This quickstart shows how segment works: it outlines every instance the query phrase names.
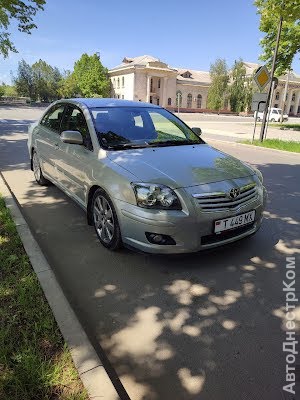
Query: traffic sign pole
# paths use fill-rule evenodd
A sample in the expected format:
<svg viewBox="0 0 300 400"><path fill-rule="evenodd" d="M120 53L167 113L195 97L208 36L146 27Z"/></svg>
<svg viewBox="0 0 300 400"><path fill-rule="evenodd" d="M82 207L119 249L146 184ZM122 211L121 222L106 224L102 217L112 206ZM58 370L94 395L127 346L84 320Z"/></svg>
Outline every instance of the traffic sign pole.
<svg viewBox="0 0 300 400"><path fill-rule="evenodd" d="M278 50L280 37L281 33L283 18L284 17L280 16L277 35L276 44L274 52L272 65L271 74L271 83L273 80L275 70L275 66ZM265 127L268 110L270 101L272 86L272 84L271 84L268 91L268 95L266 103L266 110L263 116L263 118L260 135L260 141L262 142L264 139Z"/></svg>

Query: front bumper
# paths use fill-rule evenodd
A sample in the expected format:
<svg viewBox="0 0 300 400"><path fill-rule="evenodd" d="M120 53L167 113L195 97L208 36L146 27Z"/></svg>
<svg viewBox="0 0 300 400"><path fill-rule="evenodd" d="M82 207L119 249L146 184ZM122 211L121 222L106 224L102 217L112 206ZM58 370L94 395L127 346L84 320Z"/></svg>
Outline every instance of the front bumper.
<svg viewBox="0 0 300 400"><path fill-rule="evenodd" d="M195 252L216 247L239 240L256 232L262 223L263 213L267 196L265 189L261 186L260 190L256 198L234 210L226 210L205 212L196 207L192 200L189 204L187 208L180 211L174 210L153 210L145 209L114 199L122 235L122 239L124 244L144 252L164 254L187 253ZM255 220L252 224L218 235L214 234L214 220L231 217L251 210L255 210ZM176 245L161 245L150 243L146 236L145 232L149 232L171 236L175 241Z"/></svg>

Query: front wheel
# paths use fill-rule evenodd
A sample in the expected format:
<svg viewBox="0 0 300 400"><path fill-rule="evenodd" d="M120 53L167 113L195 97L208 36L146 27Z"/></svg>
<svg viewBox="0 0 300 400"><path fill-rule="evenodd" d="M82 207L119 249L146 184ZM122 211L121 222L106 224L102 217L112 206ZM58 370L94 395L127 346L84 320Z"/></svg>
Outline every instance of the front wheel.
<svg viewBox="0 0 300 400"><path fill-rule="evenodd" d="M32 165L35 179L38 184L42 186L46 186L50 184L50 181L46 179L43 175L40 165L39 159L37 154L35 150L34 149L32 156Z"/></svg>
<svg viewBox="0 0 300 400"><path fill-rule="evenodd" d="M117 250L122 246L122 242L120 229L116 213L112 202L109 197L103 189L97 189L93 196L92 205L92 212L93 224L97 235L102 245L107 248L111 250Z"/></svg>
<svg viewBox="0 0 300 400"><path fill-rule="evenodd" d="M269 121L274 122L275 122L275 119L273 118Z"/></svg>

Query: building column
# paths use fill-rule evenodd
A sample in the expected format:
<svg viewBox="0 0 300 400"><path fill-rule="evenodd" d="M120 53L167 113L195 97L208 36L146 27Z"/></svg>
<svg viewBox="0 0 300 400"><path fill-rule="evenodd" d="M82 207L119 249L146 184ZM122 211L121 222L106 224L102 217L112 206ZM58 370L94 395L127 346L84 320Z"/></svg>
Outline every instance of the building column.
<svg viewBox="0 0 300 400"><path fill-rule="evenodd" d="M294 92L290 92L289 94L288 92L288 98L286 104L286 114L289 115L289 112L291 104L292 94Z"/></svg>
<svg viewBox="0 0 300 400"><path fill-rule="evenodd" d="M147 75L147 85L146 98L146 102L150 103L150 92L151 78L153 78L149 75Z"/></svg>
<svg viewBox="0 0 300 400"><path fill-rule="evenodd" d="M167 85L168 79L167 77L163 77L163 83L161 87L162 87L162 91L161 98L162 96L161 105L162 107L166 107L167 105Z"/></svg>
<svg viewBox="0 0 300 400"><path fill-rule="evenodd" d="M299 105L300 99L300 89L297 93L296 91L296 94L294 106L294 113L292 114L297 115L298 111L298 108L300 104Z"/></svg>

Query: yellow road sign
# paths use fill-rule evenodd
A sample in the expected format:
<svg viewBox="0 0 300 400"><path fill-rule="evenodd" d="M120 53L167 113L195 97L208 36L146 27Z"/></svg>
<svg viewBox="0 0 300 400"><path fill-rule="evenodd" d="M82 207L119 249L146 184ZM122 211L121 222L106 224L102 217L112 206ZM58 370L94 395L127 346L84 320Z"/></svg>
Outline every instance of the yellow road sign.
<svg viewBox="0 0 300 400"><path fill-rule="evenodd" d="M254 76L254 79L258 86L261 90L270 82L270 75L268 70L266 66L261 66L256 72Z"/></svg>

